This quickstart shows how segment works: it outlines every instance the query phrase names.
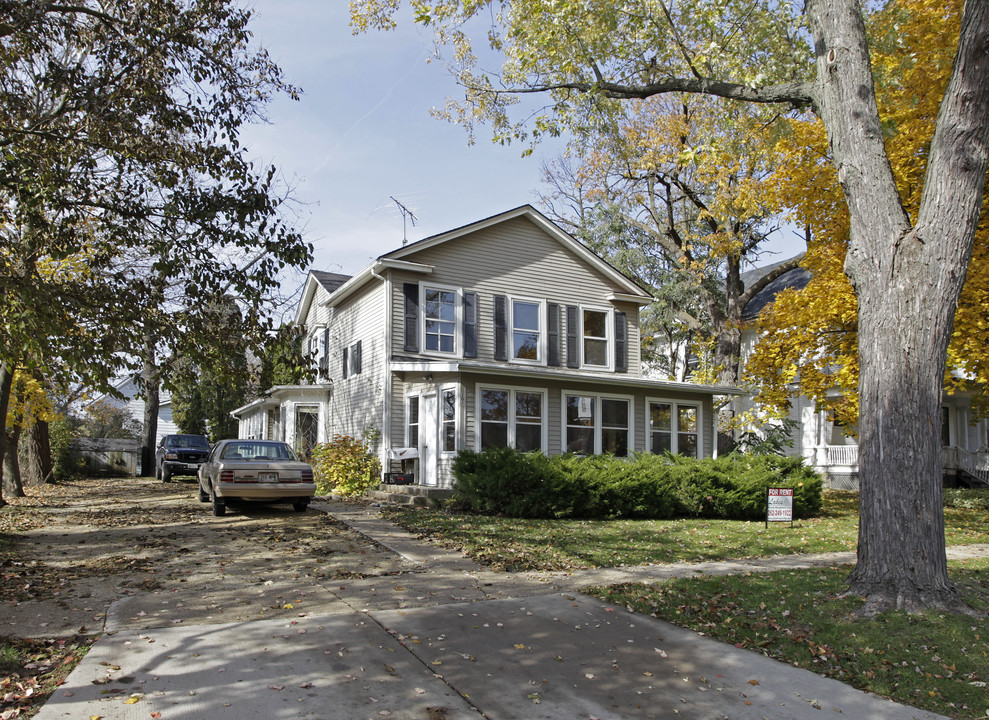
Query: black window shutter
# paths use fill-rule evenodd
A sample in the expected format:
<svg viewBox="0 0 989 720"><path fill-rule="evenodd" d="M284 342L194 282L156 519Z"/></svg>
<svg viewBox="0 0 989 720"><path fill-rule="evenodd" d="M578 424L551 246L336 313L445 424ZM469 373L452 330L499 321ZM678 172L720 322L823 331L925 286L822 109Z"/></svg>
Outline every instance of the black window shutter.
<svg viewBox="0 0 989 720"><path fill-rule="evenodd" d="M362 341L359 341L351 347L351 365L352 375L360 374L362 370Z"/></svg>
<svg viewBox="0 0 989 720"><path fill-rule="evenodd" d="M345 380L348 376L349 367L348 362L348 347L343 347L342 352L342 376Z"/></svg>
<svg viewBox="0 0 989 720"><path fill-rule="evenodd" d="M507 296L494 296L494 303L495 346L494 354L495 360L504 361L508 361L507 339L508 332L507 325Z"/></svg>
<svg viewBox="0 0 989 720"><path fill-rule="evenodd" d="M578 339L579 323L578 316L579 308L576 306L566 306L566 351L567 355L566 362L567 367L572 368L578 368L580 364L578 349Z"/></svg>
<svg viewBox="0 0 989 720"><path fill-rule="evenodd" d="M624 373L628 371L628 337L627 318L624 312L617 311L614 313L615 331L615 368L616 372Z"/></svg>
<svg viewBox="0 0 989 720"><path fill-rule="evenodd" d="M463 320L464 354L464 358L477 358L477 317L478 313L477 304L477 293L473 292L464 292Z"/></svg>
<svg viewBox="0 0 989 720"><path fill-rule="evenodd" d="M550 366L560 366L560 321L559 304L549 303L547 306L547 335L548 353L547 364Z"/></svg>
<svg viewBox="0 0 989 720"><path fill-rule="evenodd" d="M419 352L419 286L415 283L403 283L404 303L404 350L408 352Z"/></svg>

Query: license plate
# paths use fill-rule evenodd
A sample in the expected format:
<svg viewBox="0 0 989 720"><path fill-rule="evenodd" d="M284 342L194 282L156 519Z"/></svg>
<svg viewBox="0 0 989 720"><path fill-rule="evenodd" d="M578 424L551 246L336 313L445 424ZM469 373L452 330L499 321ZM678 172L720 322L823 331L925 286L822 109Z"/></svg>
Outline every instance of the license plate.
<svg viewBox="0 0 989 720"><path fill-rule="evenodd" d="M271 472L259 472L258 475L258 482L278 482L278 477L277 473Z"/></svg>

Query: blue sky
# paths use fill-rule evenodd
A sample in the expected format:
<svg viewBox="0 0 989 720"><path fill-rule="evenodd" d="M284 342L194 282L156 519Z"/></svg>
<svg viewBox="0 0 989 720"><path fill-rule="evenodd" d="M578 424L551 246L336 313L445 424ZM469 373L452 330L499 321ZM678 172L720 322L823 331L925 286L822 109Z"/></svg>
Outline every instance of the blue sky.
<svg viewBox="0 0 989 720"><path fill-rule="evenodd" d="M522 158L522 145L494 145L487 128L478 128L476 145L470 146L464 128L432 117L429 110L462 93L441 64L427 62L432 50L432 36L405 22L396 31L354 36L350 30L348 2L344 0L255 0L254 35L283 69L289 82L304 89L300 103L281 97L267 108L268 124L249 128L244 138L254 156L277 167L298 201L295 221L315 248L314 268L354 274L378 256L401 245L404 221L390 195L416 213L417 225L405 227L410 241L448 230L527 203L535 204L535 192L540 185L541 164L562 153L562 144L541 144L532 156ZM772 263L796 252L792 245L783 254L765 258Z"/></svg>

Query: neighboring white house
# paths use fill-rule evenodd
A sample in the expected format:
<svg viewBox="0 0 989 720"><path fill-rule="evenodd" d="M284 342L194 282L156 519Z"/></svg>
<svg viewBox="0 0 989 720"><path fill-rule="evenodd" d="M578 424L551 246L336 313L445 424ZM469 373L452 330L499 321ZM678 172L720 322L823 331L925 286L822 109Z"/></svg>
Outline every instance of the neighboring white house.
<svg viewBox="0 0 989 720"><path fill-rule="evenodd" d="M101 395L85 406L87 408L98 403L102 403L114 408L124 408L139 425L143 425L144 417L145 402L140 396L140 391L136 378L132 375L116 381L113 386L125 399L120 399L108 394ZM170 393L162 388L159 395L159 406L156 445L164 435L177 433L178 429L173 420Z"/></svg>
<svg viewBox="0 0 989 720"><path fill-rule="evenodd" d="M585 454L669 451L708 457L715 452L714 396L740 393L739 389L662 381L643 377L640 358L639 309L653 300L650 294L528 205L387 252L354 277L311 271L294 322L304 329L319 370L315 384L271 388L266 396L234 411L242 437L282 439L302 449L340 434L366 439L381 460L385 473L407 471L413 458L417 485L450 487L452 462L459 450L506 446L555 454L570 451Z"/></svg>
<svg viewBox="0 0 989 720"><path fill-rule="evenodd" d="M795 424L791 435L793 442L788 454L803 456L808 464L823 474L829 487L840 489L858 489L858 444L854 434L849 434L812 400L797 393L793 399L789 417ZM972 393L946 393L942 402L942 432L945 481L950 484L971 479L989 481L989 420L976 418L972 411ZM811 273L798 267L773 280L747 304L743 318L747 323L742 340L742 364L751 355L758 337L753 324L762 311L772 303L778 293L787 288L802 289L811 280ZM772 265L742 274L742 281L748 286L777 265ZM745 411L755 407L750 396L734 400L736 410ZM837 396L844 391L836 387L832 392Z"/></svg>

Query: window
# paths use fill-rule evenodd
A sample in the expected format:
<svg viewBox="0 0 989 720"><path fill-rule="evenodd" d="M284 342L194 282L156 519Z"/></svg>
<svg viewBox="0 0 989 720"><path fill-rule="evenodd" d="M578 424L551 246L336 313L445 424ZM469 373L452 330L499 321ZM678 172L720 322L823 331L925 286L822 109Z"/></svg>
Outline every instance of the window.
<svg viewBox="0 0 989 720"><path fill-rule="evenodd" d="M592 308L580 308L581 365L585 367L610 369L612 357L611 346L611 310L596 310Z"/></svg>
<svg viewBox="0 0 989 720"><path fill-rule="evenodd" d="M500 447L512 447L523 452L543 450L544 393L540 391L481 388L479 395L480 419L480 430L479 445L481 450Z"/></svg>
<svg viewBox="0 0 989 720"><path fill-rule="evenodd" d="M573 396L567 395L566 400L566 440L565 451L583 455L595 455L594 431L595 417L595 397Z"/></svg>
<svg viewBox="0 0 989 720"><path fill-rule="evenodd" d="M415 396L407 398L406 442L406 447L418 447L419 443L419 396Z"/></svg>
<svg viewBox="0 0 989 720"><path fill-rule="evenodd" d="M700 409L698 405L661 401L649 401L648 406L648 416L650 436L649 445L650 452L658 454L668 452L690 457L698 457L699 447Z"/></svg>
<svg viewBox="0 0 989 720"><path fill-rule="evenodd" d="M309 458L312 449L318 444L319 406L313 405L296 405L296 449L302 457Z"/></svg>
<svg viewBox="0 0 989 720"><path fill-rule="evenodd" d="M358 341L349 347L349 375L352 376L360 374L362 370L362 341Z"/></svg>
<svg viewBox="0 0 989 720"><path fill-rule="evenodd" d="M511 300L512 349L512 359L538 363L543 361L543 338L541 318L544 313L540 302L520 300Z"/></svg>
<svg viewBox="0 0 989 720"><path fill-rule="evenodd" d="M456 452L456 389L442 390L441 396L442 400L441 441L443 452Z"/></svg>
<svg viewBox="0 0 989 720"><path fill-rule="evenodd" d="M456 290L425 287L423 308L425 351L452 354L457 352L456 338L458 294Z"/></svg>
<svg viewBox="0 0 989 720"><path fill-rule="evenodd" d="M565 451L585 455L608 453L621 457L629 456L631 431L631 400L627 398L604 397L568 394L565 398Z"/></svg>
<svg viewBox="0 0 989 720"><path fill-rule="evenodd" d="M618 400L607 398L601 398L601 452L623 457L628 456L629 446L629 403L625 400Z"/></svg>

